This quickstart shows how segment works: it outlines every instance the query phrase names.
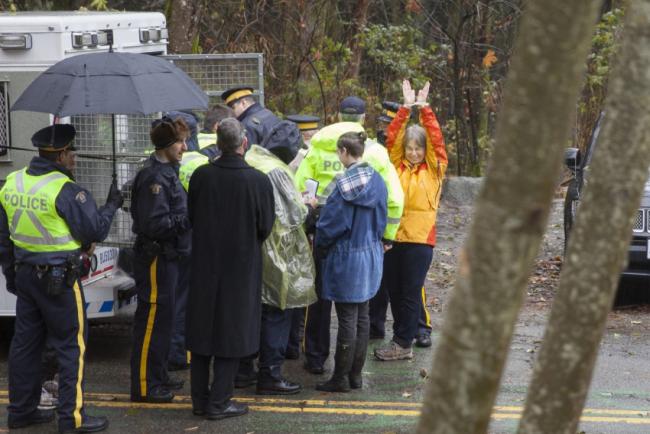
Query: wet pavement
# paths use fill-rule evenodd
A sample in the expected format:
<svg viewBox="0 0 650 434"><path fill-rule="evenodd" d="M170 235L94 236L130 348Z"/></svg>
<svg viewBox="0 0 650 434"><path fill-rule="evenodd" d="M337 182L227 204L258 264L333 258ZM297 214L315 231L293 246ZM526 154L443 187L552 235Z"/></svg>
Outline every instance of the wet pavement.
<svg viewBox="0 0 650 434"><path fill-rule="evenodd" d="M129 402L129 364L131 345L131 333L129 324L94 324L90 328L86 365L85 397L88 413L107 416L110 420L109 433L405 433L414 432L434 349L415 349L415 359L411 361L381 362L374 359L371 350L382 342L371 341L364 373L364 388L345 394L330 394L316 391L313 386L329 377L333 363L330 356L325 374L318 377L302 370L301 361L286 361L283 372L291 380L302 384L303 392L290 396L256 396L254 387L236 391L235 398L250 405L250 413L240 418L211 422L192 415L189 394L189 371L179 373L186 383L172 404L142 404ZM610 316L605 338L601 346L598 363L580 429L587 434L623 434L650 433L650 306L615 311ZM490 433L515 433L524 402L533 364L542 339L544 326L552 298L552 291L539 288L541 275L531 285L511 344L509 358L490 427ZM439 218L439 240L434 255L434 264L427 280L428 301L433 323L433 341L435 347L453 277L455 259L470 219L470 210L461 207L442 209ZM554 260L561 246L559 239L561 212L556 206L540 258ZM7 341L0 341L0 432L5 431L7 392ZM56 433L55 423L33 429L20 430L25 433ZM333 321L333 340L337 324Z"/></svg>

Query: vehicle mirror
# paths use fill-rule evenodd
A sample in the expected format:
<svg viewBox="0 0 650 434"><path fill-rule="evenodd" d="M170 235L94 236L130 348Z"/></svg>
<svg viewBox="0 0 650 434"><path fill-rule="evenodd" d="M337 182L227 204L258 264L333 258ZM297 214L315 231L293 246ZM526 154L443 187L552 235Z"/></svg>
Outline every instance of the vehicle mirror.
<svg viewBox="0 0 650 434"><path fill-rule="evenodd" d="M577 148L567 148L565 151L565 157L564 161L568 169L574 172L577 171L581 163L581 151Z"/></svg>

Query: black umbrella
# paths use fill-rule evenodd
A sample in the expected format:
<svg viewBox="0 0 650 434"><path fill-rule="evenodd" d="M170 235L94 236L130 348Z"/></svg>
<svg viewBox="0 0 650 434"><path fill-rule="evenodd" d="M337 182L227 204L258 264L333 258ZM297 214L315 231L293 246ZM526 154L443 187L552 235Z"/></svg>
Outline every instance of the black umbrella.
<svg viewBox="0 0 650 434"><path fill-rule="evenodd" d="M108 52L79 55L60 61L38 76L25 90L12 107L12 111L23 110L50 113L60 117L88 114L113 114L113 179L116 179L115 156L115 114L150 114L156 112L189 109L207 109L209 98L193 80L183 71L170 62L155 56L143 54Z"/></svg>

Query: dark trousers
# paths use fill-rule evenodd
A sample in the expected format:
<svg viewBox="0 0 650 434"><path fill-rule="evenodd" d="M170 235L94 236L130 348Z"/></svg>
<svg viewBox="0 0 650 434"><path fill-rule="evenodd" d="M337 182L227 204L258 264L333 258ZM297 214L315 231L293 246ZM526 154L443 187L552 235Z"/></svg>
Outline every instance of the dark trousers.
<svg viewBox="0 0 650 434"><path fill-rule="evenodd" d="M259 356L259 376L267 378L281 379L281 367L284 361L286 348L290 331L292 315L292 309L282 310L276 307L265 304L262 305L261 332Z"/></svg>
<svg viewBox="0 0 650 434"><path fill-rule="evenodd" d="M385 334L385 329L386 315L390 299L386 285L385 286L382 275L382 283L376 295L370 301L369 315L370 317L370 334L374 336L379 336L383 337ZM423 285L421 292L421 306L418 321L418 330L417 335L431 335L432 328L430 315L426 306L426 293Z"/></svg>
<svg viewBox="0 0 650 434"><path fill-rule="evenodd" d="M291 324L289 336L286 351L289 352L299 353L302 345L302 341L304 335L305 308L293 308L291 315Z"/></svg>
<svg viewBox="0 0 650 434"><path fill-rule="evenodd" d="M131 395L135 397L145 397L153 391L162 388L168 380L167 364L171 339L171 334L174 317L174 309L175 291L178 278L178 260L169 260L160 254L150 262L145 260L136 260L135 267L135 273L138 301L133 324L133 347L131 359Z"/></svg>
<svg viewBox="0 0 650 434"><path fill-rule="evenodd" d="M197 411L202 411L221 410L227 407L228 403L233 396L234 382L240 360L236 358L223 358L201 355L193 352L191 355L191 392L193 409ZM213 378L210 386L210 363L213 359Z"/></svg>
<svg viewBox="0 0 650 434"><path fill-rule="evenodd" d="M322 258L316 251L314 257L316 272L315 289L319 298L316 302L308 307L305 316L305 356L308 364L315 367L322 367L329 356L330 342L330 329L332 301L321 299L322 279L321 273L322 265Z"/></svg>
<svg viewBox="0 0 650 434"><path fill-rule="evenodd" d="M393 329L393 340L401 346L406 348L410 347L418 332L418 324L422 302L422 289L432 258L433 247L425 244L405 243L394 243L393 248L386 253L384 259L384 268L383 281L388 291L394 320Z"/></svg>
<svg viewBox="0 0 650 434"><path fill-rule="evenodd" d="M17 293L15 330L10 349L8 362L9 380L9 397L8 416L10 421L17 423L30 417L36 410L40 400L43 369L42 355L47 335L49 345L56 351L59 367L59 405L57 409L60 430L80 427L84 417L84 406L82 393L84 380L84 363L87 334L87 324L84 295L79 280L71 287L65 287L60 295L47 295L47 277L39 278L34 267L27 265L20 265L17 271L16 280Z"/></svg>
<svg viewBox="0 0 650 434"><path fill-rule="evenodd" d="M346 363L344 366L335 366L335 374L344 376L352 372L360 375L365 360L369 335L369 318L368 314L369 304L367 301L362 303L334 303L338 321L337 339L335 360L336 364ZM349 351L351 357L340 357L341 351Z"/></svg>
<svg viewBox="0 0 650 434"><path fill-rule="evenodd" d="M175 293L175 314L171 337L171 341L168 361L170 364L181 365L188 363L188 354L185 347L185 331L187 302L189 290L189 284L191 269L190 256L179 257L178 266L179 270L178 275L178 282Z"/></svg>

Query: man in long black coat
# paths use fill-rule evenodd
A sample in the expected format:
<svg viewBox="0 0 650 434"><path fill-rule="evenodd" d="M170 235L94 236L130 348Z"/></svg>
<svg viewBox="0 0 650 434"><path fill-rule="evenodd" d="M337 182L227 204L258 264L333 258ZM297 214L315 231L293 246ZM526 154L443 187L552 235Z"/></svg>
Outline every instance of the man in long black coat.
<svg viewBox="0 0 650 434"><path fill-rule="evenodd" d="M267 177L247 164L243 158L247 145L244 128L235 118L227 118L220 123L217 132L217 142L222 154L220 158L195 170L190 182L188 203L189 215L193 227L192 272L187 310L186 346L192 352L191 375L191 388L194 413L212 419L218 419L245 414L247 407L231 400L239 359L257 352L259 347L261 318L262 244L271 232L275 217L272 185ZM214 357L214 376L212 384L208 389L210 360Z"/></svg>

